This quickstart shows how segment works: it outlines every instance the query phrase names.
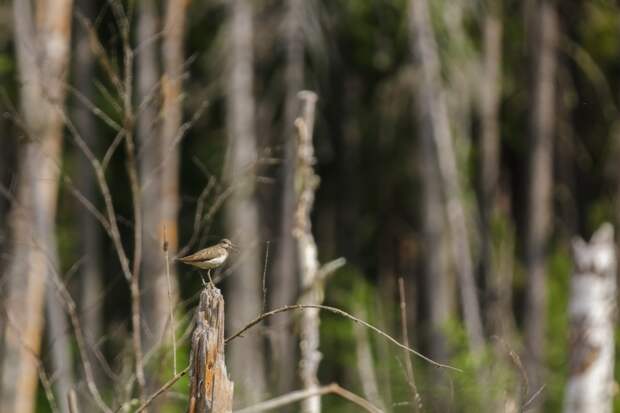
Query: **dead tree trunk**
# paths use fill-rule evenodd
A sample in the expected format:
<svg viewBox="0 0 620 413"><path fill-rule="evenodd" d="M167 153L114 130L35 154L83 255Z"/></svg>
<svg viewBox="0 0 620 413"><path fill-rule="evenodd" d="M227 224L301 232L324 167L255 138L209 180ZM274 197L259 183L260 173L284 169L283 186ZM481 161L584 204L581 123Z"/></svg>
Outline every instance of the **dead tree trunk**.
<svg viewBox="0 0 620 413"><path fill-rule="evenodd" d="M188 413L226 413L232 411L234 384L229 379L225 362L224 341L225 311L224 300L220 290L210 285L201 292L199 305L196 314L196 325L192 337L190 357L190 388Z"/></svg>
<svg viewBox="0 0 620 413"><path fill-rule="evenodd" d="M614 389L614 328L616 321L617 293L617 262L613 227L609 224L604 224L592 237L588 244L579 237L573 241L573 258L574 264L569 305L569 377L564 396L564 413L612 413Z"/></svg>
<svg viewBox="0 0 620 413"><path fill-rule="evenodd" d="M314 121L314 114L317 97L313 92L301 92L300 97L304 101L303 118L298 118L295 123L298 133L297 156L295 171L296 206L295 211L295 225L292 233L297 242L298 256L300 267L302 294L299 300L301 304L321 304L323 299L323 286L319 279L319 267L317 247L312 233L310 216L314 201L314 195L320 179L315 175L313 166L315 162L312 140ZM319 350L320 335L319 330L320 319L318 309L310 309L301 313L300 328L300 377L305 390L315 390L319 387L318 374L318 368L322 356ZM302 401L302 412L307 413L321 413L321 400L319 396L314 396Z"/></svg>
<svg viewBox="0 0 620 413"><path fill-rule="evenodd" d="M524 336L526 355L526 366L530 380L531 387L535 392L542 383L544 372L544 338L547 302L546 273L546 262L547 244L551 229L553 164L554 112L556 60L556 44L558 40L557 15L552 2L548 0L540 0L535 10L536 35L532 37L533 65L533 79L531 95L529 180L528 185L528 204L525 246L525 263L527 278L527 284L524 323Z"/></svg>
<svg viewBox="0 0 620 413"><path fill-rule="evenodd" d="M50 272L50 258L56 254L55 233L55 219L59 177L59 163L62 139L62 119L60 113L64 102L71 22L72 0L57 0L48 2L36 2L37 10L33 13L31 1L14 1L14 25L20 82L20 105L28 136L20 160L20 174L17 191L17 203L13 205L12 222L14 252L8 268L6 301L7 319L5 335L6 339L4 357L0 369L2 373L0 406L5 410L26 413L33 412L38 378L36 357L39 353L42 333L46 275ZM66 376L61 380L67 382Z"/></svg>

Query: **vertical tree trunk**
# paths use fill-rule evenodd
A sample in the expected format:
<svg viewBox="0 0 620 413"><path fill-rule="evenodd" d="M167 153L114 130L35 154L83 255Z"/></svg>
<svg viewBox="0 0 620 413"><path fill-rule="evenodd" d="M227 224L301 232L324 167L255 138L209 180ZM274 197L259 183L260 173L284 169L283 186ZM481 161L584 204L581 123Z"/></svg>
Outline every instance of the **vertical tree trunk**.
<svg viewBox="0 0 620 413"><path fill-rule="evenodd" d="M487 5L488 11L484 18L483 37L483 63L480 87L480 100L481 140L480 179L481 185L480 208L482 229L481 234L482 245L481 260L482 273L491 299L497 295L493 290L494 289L496 274L493 267L492 221L495 207L499 174L500 158L499 102L501 91L501 55L502 27L500 7L501 0L488 0Z"/></svg>
<svg viewBox="0 0 620 413"><path fill-rule="evenodd" d="M573 256L574 264L569 305L569 376L564 398L564 413L611 413L613 408L614 384L614 353L615 349L614 332L616 321L617 297L617 261L613 227L609 224L604 224L592 237L590 244L579 238L573 241Z"/></svg>
<svg viewBox="0 0 620 413"><path fill-rule="evenodd" d="M82 282L79 302L85 338L88 344L88 357L93 368L96 381L100 379L99 363L94 352L98 350L96 346L103 333L103 282L101 270L102 260L101 256L100 225L87 209L80 207L78 211L78 220L81 230L79 234L80 238L81 254L84 258L82 269ZM90 45L88 35L79 23L76 27L76 36L75 55L73 68L74 72L76 89L90 101L94 101L95 97L93 81L95 60ZM73 114L76 126L81 135L92 150L96 153L99 146L95 119L89 109L83 104L77 104ZM76 183L79 190L86 199L96 204L96 183L94 173L89 161L83 154L79 153L77 162L79 174ZM93 0L79 0L76 5L76 9L88 19L92 19L94 13Z"/></svg>
<svg viewBox="0 0 620 413"><path fill-rule="evenodd" d="M484 340L479 303L473 271L473 267L462 191L459 180L453 143L439 71L440 70L436 43L426 0L409 0L409 20L412 54L419 73L419 81L416 91L416 104L419 123L420 139L428 140L433 149L433 154L440 180L450 238L450 249L453 267L458 275L464 321L471 350L476 353L482 350Z"/></svg>
<svg viewBox="0 0 620 413"><path fill-rule="evenodd" d="M150 352L164 337L163 329L167 319L168 309L167 283L164 274L164 254L162 248L162 215L163 205L162 182L163 142L158 120L159 101L157 98L156 87L160 74L157 51L159 27L159 16L156 2L152 0L139 1L138 8L137 42L139 49L137 56L137 105L145 105L137 120L137 135L140 148L138 156L143 204L142 212L143 224L142 240L143 246L142 276L144 281L142 307L143 317L144 350Z"/></svg>
<svg viewBox="0 0 620 413"><path fill-rule="evenodd" d="M527 281L524 328L525 334L526 367L529 375L531 388L534 392L542 384L544 372L544 349L547 308L546 263L547 244L551 228L552 198L552 181L554 122L554 110L556 59L556 51L558 35L557 16L550 0L539 0L535 12L537 23L534 28L538 33L532 37L533 65L533 80L531 94L529 179L528 184L528 204L525 246L525 262Z"/></svg>
<svg viewBox="0 0 620 413"><path fill-rule="evenodd" d="M227 288L229 306L235 309L230 325L233 330L239 329L242 323L255 317L261 312L262 305L261 266L256 243L259 232L257 204L254 195L254 183L255 179L253 171L257 161L256 139L254 128L255 106L253 92L253 14L252 3L244 0L233 0L229 2L231 16L228 29L229 43L227 70L229 77L226 82L227 89L227 124L229 140L229 151L225 174L228 186L234 183L238 186L229 199L226 212L226 221L228 232L242 253L237 270ZM230 361L231 373L237 385L239 399L245 404L252 404L262 399L266 390L265 379L265 366L262 336L248 335L244 339L235 341L230 348Z"/></svg>
<svg viewBox="0 0 620 413"><path fill-rule="evenodd" d="M272 295L272 306L277 307L290 304L295 301L299 285L298 281L296 256L292 234L294 207L294 144L295 140L294 122L298 112L299 105L298 92L303 88L304 78L304 38L303 34L304 0L286 0L285 29L286 60L285 77L285 85L286 91L283 146L283 158L280 181L282 186L279 236L274 265ZM290 367L296 364L296 343L290 327L291 315L283 312L271 321L274 327L273 342L273 354L277 364L277 387L279 394L293 390L295 381L295 371Z"/></svg>
<svg viewBox="0 0 620 413"><path fill-rule="evenodd" d="M72 0L58 0L48 3L36 3L40 8L34 14L29 1L14 1L14 22L17 58L21 83L20 104L28 135L21 157L17 196L18 203L13 206L12 216L13 228L13 254L8 270L6 305L8 320L5 333L6 343L3 361L0 405L8 411L29 413L34 410L38 376L36 356L39 352L43 325L43 308L46 280L56 256L55 233L55 219L58 188L60 155L62 136L62 119L58 112L64 103L66 70L69 52Z"/></svg>
<svg viewBox="0 0 620 413"><path fill-rule="evenodd" d="M165 227L166 231L169 251L174 256L178 248L178 226L177 221L180 204L179 181L180 153L175 141L180 132L183 116L182 83L184 71L185 56L184 49L184 37L186 29L186 14L191 0L168 0L166 7L166 14L164 28L163 60L164 68L164 76L162 80L163 97L162 108L162 144L161 148L164 152L162 156L164 162L162 170L162 214L159 227ZM165 291L165 278L164 273L160 271L157 283ZM177 290L175 272L171 268L171 276L173 284L173 291Z"/></svg>
<svg viewBox="0 0 620 413"><path fill-rule="evenodd" d="M446 360L449 355L448 340L444 332L449 322L456 318L455 305L456 292L454 279L447 267L447 260L445 240L443 236L445 225L442 209L440 182L436 165L433 159L433 150L428 139L421 138L419 147L420 151L419 159L422 171L423 223L424 249L424 268L425 286L428 292L425 296L425 301L428 313L428 324L430 336L429 349L431 358L438 360Z"/></svg>

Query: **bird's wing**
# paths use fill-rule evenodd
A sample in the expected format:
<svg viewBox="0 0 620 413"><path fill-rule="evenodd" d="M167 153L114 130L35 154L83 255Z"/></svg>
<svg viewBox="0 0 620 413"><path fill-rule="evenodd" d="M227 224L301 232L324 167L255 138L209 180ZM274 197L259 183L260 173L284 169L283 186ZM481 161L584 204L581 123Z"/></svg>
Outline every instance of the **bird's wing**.
<svg viewBox="0 0 620 413"><path fill-rule="evenodd" d="M214 247L210 247L212 248L207 248L199 251L195 253L184 257L178 258L179 261L187 263L191 263L195 262L206 261L215 258L221 254L220 248Z"/></svg>

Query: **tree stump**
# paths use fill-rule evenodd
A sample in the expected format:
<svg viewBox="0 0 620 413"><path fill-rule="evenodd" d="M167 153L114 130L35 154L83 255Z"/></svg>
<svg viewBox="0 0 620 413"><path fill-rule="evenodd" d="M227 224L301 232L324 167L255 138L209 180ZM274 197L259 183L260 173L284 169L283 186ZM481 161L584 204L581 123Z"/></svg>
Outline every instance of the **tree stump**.
<svg viewBox="0 0 620 413"><path fill-rule="evenodd" d="M571 282L571 290L569 306L569 376L564 399L564 413L611 413L614 390L614 333L616 302L616 280L617 262L613 232L613 227L609 224L605 224L593 235L589 244L580 238L573 241L573 250L574 270Z"/></svg>
<svg viewBox="0 0 620 413"><path fill-rule="evenodd" d="M201 292L199 305L197 310L196 325L192 337L190 359L190 388L188 413L226 413L232 411L232 405L234 385L229 379L225 362L224 341L224 329L225 323L224 300L220 290L210 284Z"/></svg>

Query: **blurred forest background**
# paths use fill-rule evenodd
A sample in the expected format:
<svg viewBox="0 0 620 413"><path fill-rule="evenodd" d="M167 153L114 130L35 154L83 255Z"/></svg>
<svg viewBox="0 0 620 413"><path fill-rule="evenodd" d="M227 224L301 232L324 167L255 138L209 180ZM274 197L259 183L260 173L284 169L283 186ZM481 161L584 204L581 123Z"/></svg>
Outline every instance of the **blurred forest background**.
<svg viewBox="0 0 620 413"><path fill-rule="evenodd" d="M69 412L68 394L76 394L80 411L131 411L187 364L193 313L202 284L197 272L174 264L173 259L229 237L239 249L215 276L226 298L227 337L264 311L305 300L337 307L368 322L434 360L459 368L462 372L434 367L338 314L320 312L319 384L335 382L386 411L466 412L569 411L564 404L569 379L569 307L572 264L570 240L578 235L588 238L602 223L620 221L620 6L613 0L210 0L4 0L0 2L0 366L0 409L4 412ZM226 347L228 369L235 384L235 408L247 406L312 384L299 367L305 312L285 312L266 320ZM294 229L298 222L296 118L302 114L302 89L318 95L313 125L315 172L320 179L311 216L319 261L338 270L309 284ZM151 405L148 411L179 412L187 407L188 380L184 376ZM360 411L346 400L330 395L321 399L324 412ZM170 337L171 325L176 332L176 367ZM296 403L278 411L300 411Z"/></svg>

